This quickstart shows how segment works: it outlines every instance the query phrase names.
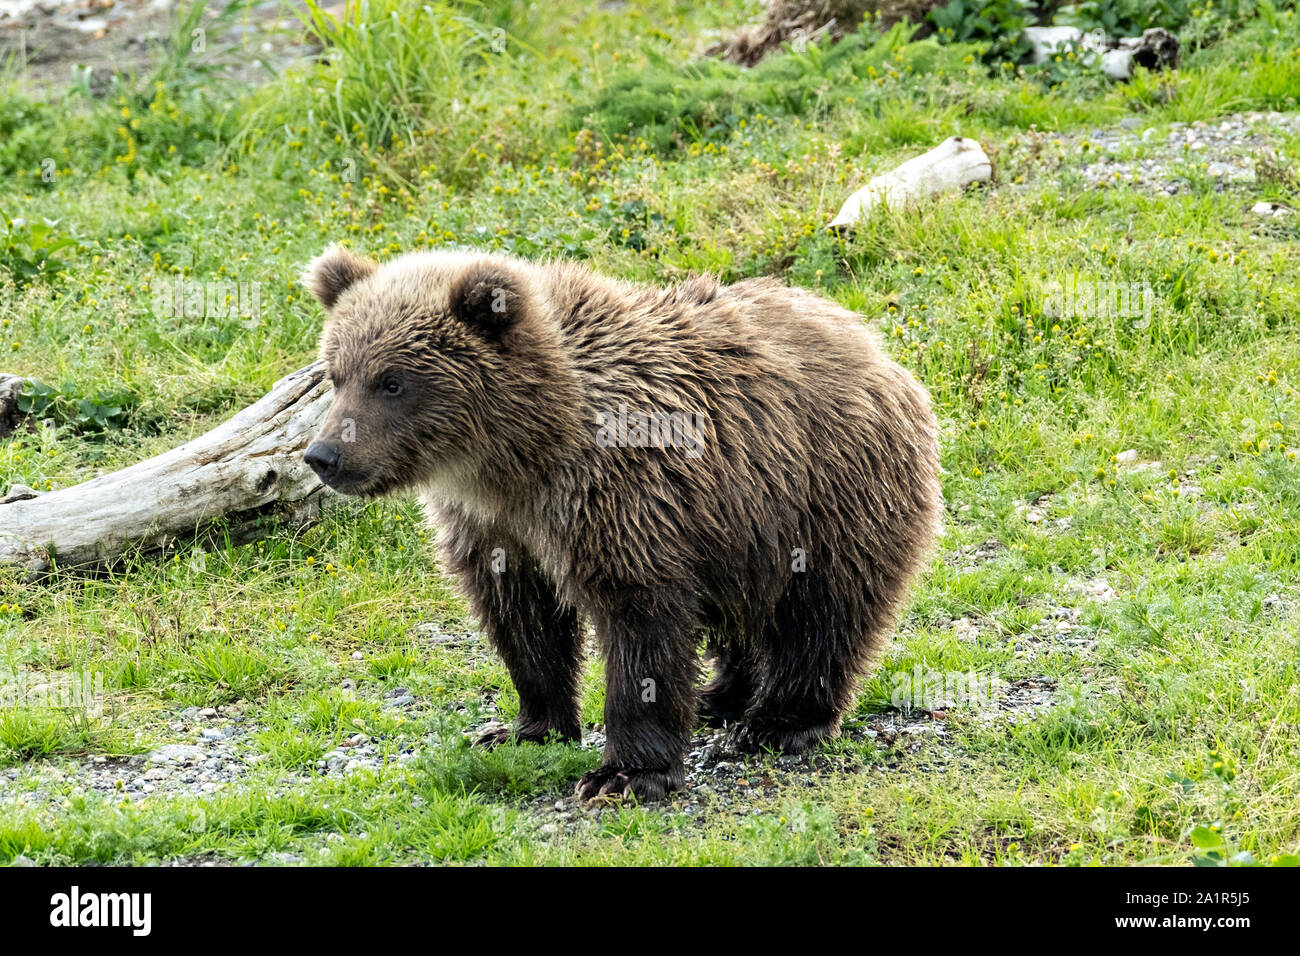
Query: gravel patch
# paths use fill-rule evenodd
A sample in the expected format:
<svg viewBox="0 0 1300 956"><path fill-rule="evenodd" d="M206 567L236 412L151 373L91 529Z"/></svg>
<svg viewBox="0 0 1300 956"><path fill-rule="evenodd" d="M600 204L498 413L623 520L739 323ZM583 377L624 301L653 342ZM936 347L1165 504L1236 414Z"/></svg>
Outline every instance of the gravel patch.
<svg viewBox="0 0 1300 956"><path fill-rule="evenodd" d="M95 92L104 92L114 72L146 74L159 56L157 48L170 34L179 8L178 0L0 0L0 60L7 54L23 67L23 76L29 88L63 87L75 82L78 72ZM231 77L247 80L266 75L262 63L280 65L318 52L318 48L306 42L300 22L276 0L259 0L223 23L215 19L229 4L229 0L213 0L200 24L202 49L192 49L191 58L220 66Z"/></svg>
<svg viewBox="0 0 1300 956"><path fill-rule="evenodd" d="M1021 189L1045 173L1053 174L1064 168L1077 169L1087 187L1098 189L1124 187L1173 196L1192 188L1192 171L1197 168L1215 180L1215 191L1256 184L1260 162L1269 167L1277 159L1268 151L1281 135L1300 133L1300 113L1250 111L1204 121L1171 123L1166 130L1147 124L1139 117L1129 117L1112 127L1065 133L1032 131L1012 139L1003 152L1008 172ZM1276 216L1276 209L1268 209L1269 218Z"/></svg>

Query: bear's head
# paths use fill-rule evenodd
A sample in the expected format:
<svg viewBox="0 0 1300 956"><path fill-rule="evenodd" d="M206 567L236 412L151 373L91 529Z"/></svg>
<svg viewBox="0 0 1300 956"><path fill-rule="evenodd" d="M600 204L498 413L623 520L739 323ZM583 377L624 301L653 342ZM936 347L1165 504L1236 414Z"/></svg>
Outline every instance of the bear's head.
<svg viewBox="0 0 1300 956"><path fill-rule="evenodd" d="M303 282L328 311L320 349L334 387L333 404L304 458L324 483L341 492L371 497L404 487L449 485L467 488L484 479L484 466L500 467L511 452L502 450L518 420L520 402L536 401L536 373L552 364L554 329L548 319L534 269L516 259L471 252L412 253L379 265L335 246L310 263Z"/></svg>

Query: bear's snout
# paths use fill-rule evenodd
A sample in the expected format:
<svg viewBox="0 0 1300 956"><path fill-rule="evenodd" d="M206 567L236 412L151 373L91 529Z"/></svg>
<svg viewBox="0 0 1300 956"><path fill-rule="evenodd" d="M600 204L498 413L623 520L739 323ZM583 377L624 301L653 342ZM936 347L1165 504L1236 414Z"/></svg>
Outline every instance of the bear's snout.
<svg viewBox="0 0 1300 956"><path fill-rule="evenodd" d="M332 443L316 441L309 445L304 456L307 463L324 483L329 484L337 477L340 469L341 455L338 449Z"/></svg>

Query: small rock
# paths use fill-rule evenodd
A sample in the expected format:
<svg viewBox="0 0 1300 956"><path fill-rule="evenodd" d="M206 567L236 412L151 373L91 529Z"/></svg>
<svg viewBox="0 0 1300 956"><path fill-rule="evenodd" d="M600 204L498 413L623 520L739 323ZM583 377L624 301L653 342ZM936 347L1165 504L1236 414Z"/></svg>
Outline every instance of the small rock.
<svg viewBox="0 0 1300 956"><path fill-rule="evenodd" d="M1117 453L1116 458L1117 464L1125 466L1136 464L1138 460L1138 453L1136 449L1128 449Z"/></svg>
<svg viewBox="0 0 1300 956"><path fill-rule="evenodd" d="M97 34L107 29L108 23L106 19L95 17L88 18L75 21L65 21L65 26L79 31L85 33L90 33Z"/></svg>
<svg viewBox="0 0 1300 956"><path fill-rule="evenodd" d="M1274 202L1261 201L1252 206L1252 213L1263 216L1280 218L1291 215L1293 211L1288 207L1280 203Z"/></svg>
<svg viewBox="0 0 1300 956"><path fill-rule="evenodd" d="M185 744L168 744L156 748L148 753L147 758L154 762L184 764L196 763L203 758L203 752L198 746Z"/></svg>

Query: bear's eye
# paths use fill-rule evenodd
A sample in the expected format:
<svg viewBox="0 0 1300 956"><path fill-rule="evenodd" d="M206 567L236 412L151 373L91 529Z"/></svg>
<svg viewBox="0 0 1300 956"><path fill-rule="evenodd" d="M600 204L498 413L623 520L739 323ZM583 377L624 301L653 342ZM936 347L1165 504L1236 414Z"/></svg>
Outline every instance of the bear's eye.
<svg viewBox="0 0 1300 956"><path fill-rule="evenodd" d="M404 390L404 385L401 380L394 376L387 376L382 380L381 389L387 396L394 397L401 395Z"/></svg>

